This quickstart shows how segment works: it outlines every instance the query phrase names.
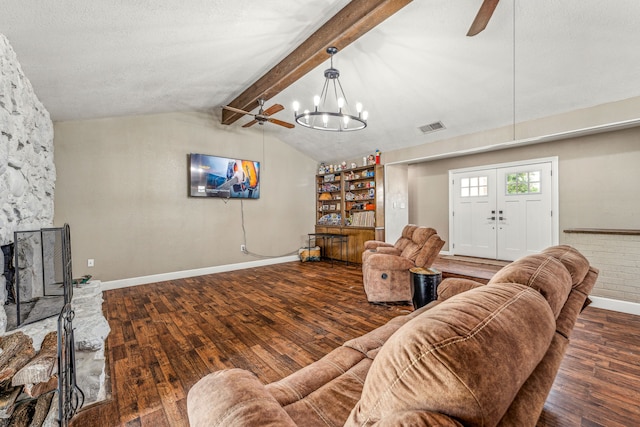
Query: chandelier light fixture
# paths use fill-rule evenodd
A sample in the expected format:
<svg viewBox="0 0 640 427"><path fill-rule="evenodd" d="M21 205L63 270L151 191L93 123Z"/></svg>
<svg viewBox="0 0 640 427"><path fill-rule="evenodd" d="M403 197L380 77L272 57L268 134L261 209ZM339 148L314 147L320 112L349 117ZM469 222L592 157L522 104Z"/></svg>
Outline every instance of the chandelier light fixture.
<svg viewBox="0 0 640 427"><path fill-rule="evenodd" d="M312 111L306 110L299 112L300 106L299 101L294 101L293 106L295 121L302 126L313 129L319 130L339 132L361 130L367 126L368 112L363 110L361 102L356 103L356 116L350 112L348 103L339 79L340 74L338 69L333 67L333 55L339 51L336 47L329 47L326 51L330 56L331 66L324 71L325 81L320 95L314 96L314 107Z"/></svg>

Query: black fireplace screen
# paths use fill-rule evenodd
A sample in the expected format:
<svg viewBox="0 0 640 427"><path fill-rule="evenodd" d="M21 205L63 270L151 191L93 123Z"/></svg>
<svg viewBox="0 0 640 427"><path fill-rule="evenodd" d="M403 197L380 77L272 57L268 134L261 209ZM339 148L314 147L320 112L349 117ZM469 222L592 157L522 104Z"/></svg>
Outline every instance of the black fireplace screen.
<svg viewBox="0 0 640 427"><path fill-rule="evenodd" d="M66 427L73 416L84 402L84 393L77 387L76 378L75 347L73 323L74 313L72 304L73 290L71 255L70 227L66 223L64 227L43 229L35 231L22 231L14 233L14 266L17 325L26 324L58 315L57 330L58 386L58 420L60 426Z"/></svg>
<svg viewBox="0 0 640 427"><path fill-rule="evenodd" d="M64 297L65 290L63 281L64 267L63 247L64 233L65 227L58 228L48 228L32 231L19 231L14 233L14 291L16 306L16 326L27 324L58 315L65 304Z"/></svg>
<svg viewBox="0 0 640 427"><path fill-rule="evenodd" d="M58 317L58 368L59 372L58 381L58 403L59 425L63 427L68 426L70 420L84 402L84 395L76 383L75 347L72 321L74 317L74 311L71 303L73 295L70 232L70 227L66 223L62 231L61 248L62 264L61 278L62 276L64 305Z"/></svg>

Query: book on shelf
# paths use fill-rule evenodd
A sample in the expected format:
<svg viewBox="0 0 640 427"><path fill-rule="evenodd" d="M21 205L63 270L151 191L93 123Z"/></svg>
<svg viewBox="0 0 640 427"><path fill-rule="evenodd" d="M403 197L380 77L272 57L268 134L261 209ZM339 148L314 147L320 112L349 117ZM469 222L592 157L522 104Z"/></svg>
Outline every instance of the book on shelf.
<svg viewBox="0 0 640 427"><path fill-rule="evenodd" d="M351 226L373 227L375 224L375 211L368 211L366 212L356 212L351 215Z"/></svg>

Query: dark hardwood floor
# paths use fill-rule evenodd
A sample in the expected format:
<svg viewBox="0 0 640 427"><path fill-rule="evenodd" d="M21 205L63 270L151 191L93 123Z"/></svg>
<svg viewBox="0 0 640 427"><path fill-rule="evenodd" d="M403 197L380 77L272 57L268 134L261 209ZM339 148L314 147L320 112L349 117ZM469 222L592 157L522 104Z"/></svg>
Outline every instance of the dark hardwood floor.
<svg viewBox="0 0 640 427"><path fill-rule="evenodd" d="M368 304L363 291L360 266L325 263L293 263L288 263L120 289L105 292L104 310L112 330L106 342L110 375L111 399L79 411L72 423L73 427L96 426L187 426L186 395L192 385L209 372L230 367L239 367L252 371L265 383L279 379L318 359L347 340L380 326L393 317L413 310L410 306ZM640 424L640 317L588 308L581 315L570 346L539 422L539 426L630 426Z"/></svg>

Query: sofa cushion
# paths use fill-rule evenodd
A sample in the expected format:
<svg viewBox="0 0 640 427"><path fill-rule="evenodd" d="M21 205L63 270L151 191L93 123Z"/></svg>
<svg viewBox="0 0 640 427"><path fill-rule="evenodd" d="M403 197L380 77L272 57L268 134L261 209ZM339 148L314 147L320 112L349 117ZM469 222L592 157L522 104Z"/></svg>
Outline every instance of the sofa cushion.
<svg viewBox="0 0 640 427"><path fill-rule="evenodd" d="M320 359L306 366L286 377L278 381L271 383L266 386L267 391L283 406L291 404L305 397L344 374L355 365L366 357L363 353L348 347L338 347Z"/></svg>
<svg viewBox="0 0 640 427"><path fill-rule="evenodd" d="M411 319L407 316L403 315L395 317L385 324L363 335L350 340L344 343L343 346L353 349L372 359L374 358L372 351L379 349L388 339L393 333Z"/></svg>
<svg viewBox="0 0 640 427"><path fill-rule="evenodd" d="M568 271L560 261L550 255L536 254L521 258L504 267L493 276L489 283L517 283L528 286L538 291L545 297L553 312L556 319L565 303L572 286L572 278Z"/></svg>
<svg viewBox="0 0 640 427"><path fill-rule="evenodd" d="M342 426L360 397L365 379L372 363L371 359L363 358L360 362L356 363L343 374L324 384L316 390L290 404L282 406L297 426L311 427ZM260 424L246 424L250 425L262 425Z"/></svg>
<svg viewBox="0 0 640 427"><path fill-rule="evenodd" d="M287 427L285 426L295 427L296 425L286 412L265 388L255 375L247 371L238 368L219 371L210 374L198 381L189 391L187 398L188 416L190 427L209 427L218 426L237 427L253 425Z"/></svg>
<svg viewBox="0 0 640 427"><path fill-rule="evenodd" d="M408 224L410 225L405 226L402 232L401 237L395 242L394 246L401 251L405 249L406 247L411 241L414 232L419 226L412 224Z"/></svg>
<svg viewBox="0 0 640 427"><path fill-rule="evenodd" d="M409 242L406 246L402 252L400 256L411 261L412 261L412 266L414 266L413 262L414 262L420 252L420 251L422 247L419 245L413 242Z"/></svg>
<svg viewBox="0 0 640 427"><path fill-rule="evenodd" d="M445 242L436 234L432 234L427 240L420 251L415 260L415 264L417 267L428 268L433 264Z"/></svg>
<svg viewBox="0 0 640 427"><path fill-rule="evenodd" d="M374 360L364 385L361 398L351 413L346 425L368 426L399 412L420 410L442 413L454 418L465 425L495 425L502 417L520 388L543 357L553 337L555 328L554 314L540 293L523 285L510 283L483 286L455 296L435 306L408 322L389 338Z"/></svg>
<svg viewBox="0 0 640 427"><path fill-rule="evenodd" d="M552 256L561 262L569 272L572 278L572 283L574 287L583 281L589 270L589 261L573 247L566 245L560 245L547 248L540 253Z"/></svg>
<svg viewBox="0 0 640 427"><path fill-rule="evenodd" d="M429 237L436 234L436 230L432 228L428 227L418 227L414 232L411 239L413 242L422 247Z"/></svg>
<svg viewBox="0 0 640 427"><path fill-rule="evenodd" d="M458 294L484 285L484 284L470 279L454 277L450 277L443 280L437 287L437 296L438 300L443 301L452 297Z"/></svg>

